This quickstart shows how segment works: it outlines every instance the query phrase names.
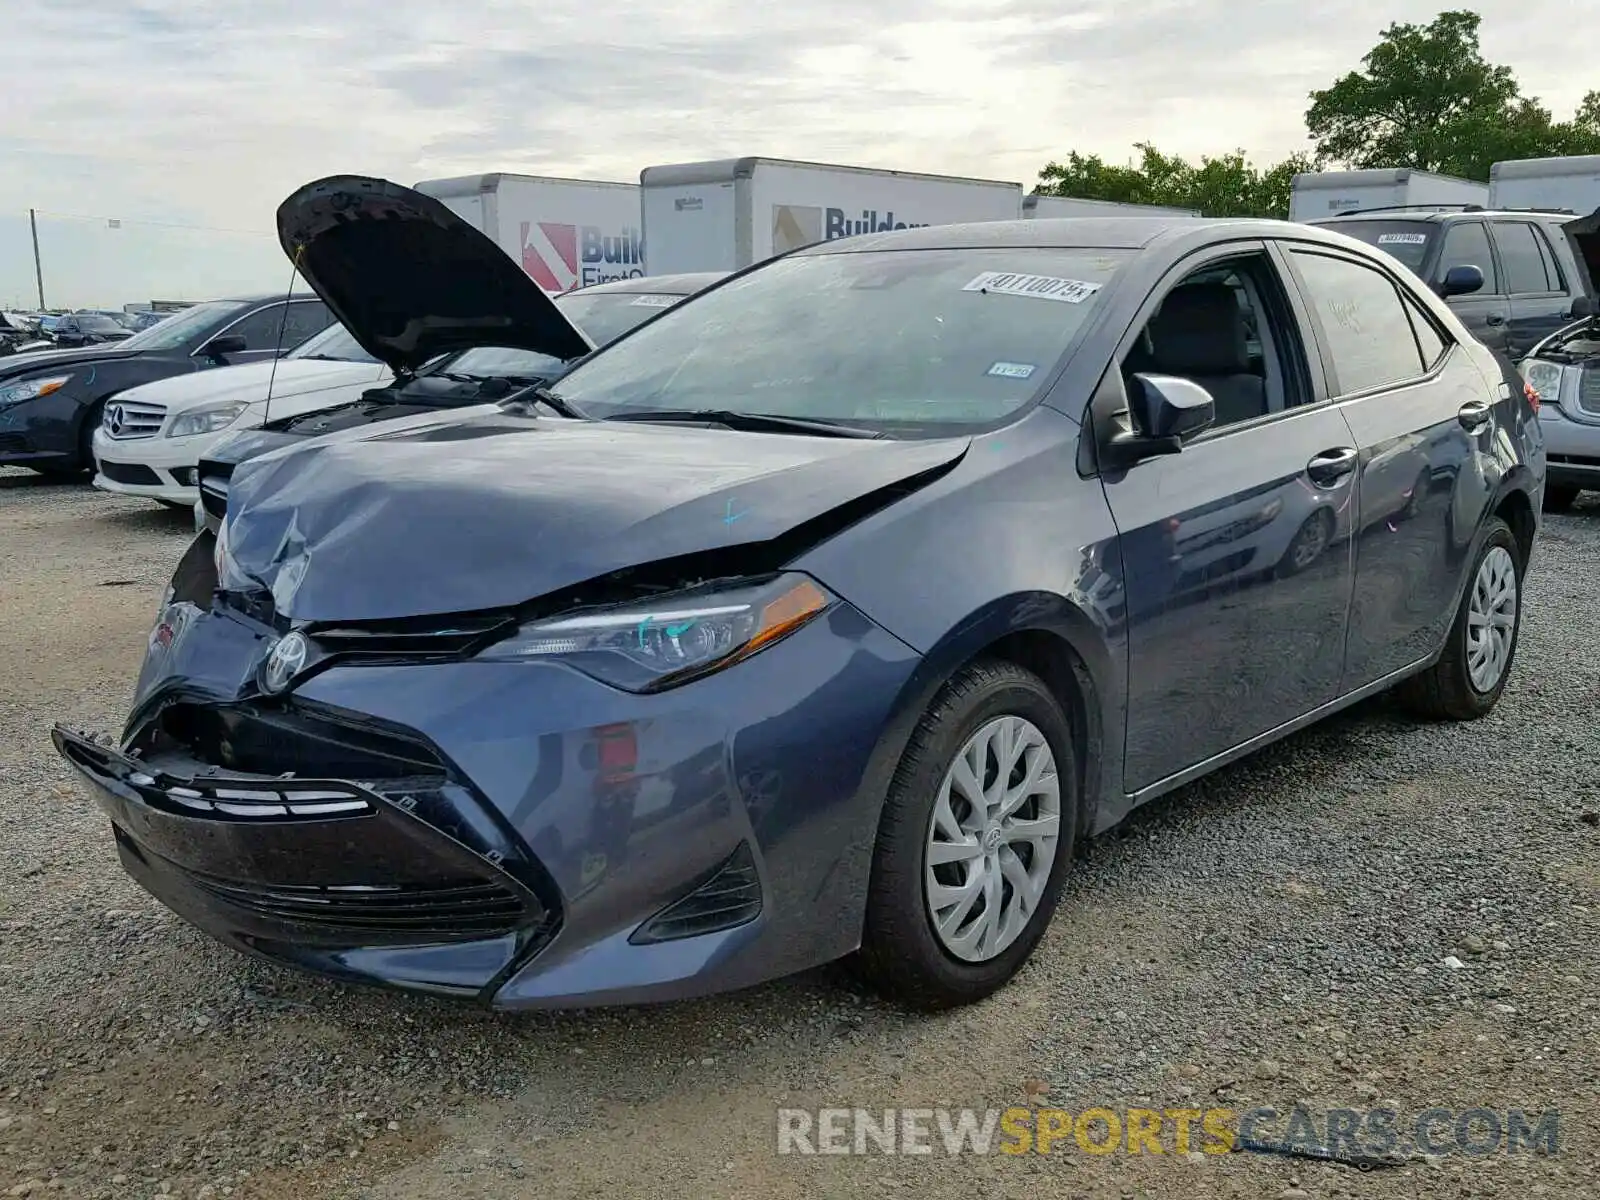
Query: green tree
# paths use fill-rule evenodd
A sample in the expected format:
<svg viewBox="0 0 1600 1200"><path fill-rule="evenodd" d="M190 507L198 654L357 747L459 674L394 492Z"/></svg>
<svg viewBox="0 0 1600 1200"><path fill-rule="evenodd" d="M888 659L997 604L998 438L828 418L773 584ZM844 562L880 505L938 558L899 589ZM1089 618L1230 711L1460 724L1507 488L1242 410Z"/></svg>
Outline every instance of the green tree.
<svg viewBox="0 0 1600 1200"><path fill-rule="evenodd" d="M1288 208L1290 184L1295 173L1311 169L1310 161L1300 154L1264 170L1251 164L1243 150L1218 157L1203 156L1197 165L1177 156L1164 155L1150 143L1136 144L1140 156L1137 165L1118 166L1106 163L1100 156L1070 152L1064 162L1050 162L1041 172L1037 193L1141 204L1169 205L1200 210L1207 217L1286 217Z"/></svg>
<svg viewBox="0 0 1600 1200"><path fill-rule="evenodd" d="M1362 61L1364 69L1344 75L1327 88L1311 92L1305 119L1319 166L1408 167L1487 181L1492 163L1506 159L1600 152L1600 94L1590 93L1571 122L1559 122L1535 99L1523 97L1509 67L1488 63L1480 49L1480 15L1468 10L1443 11L1428 25L1392 23Z"/></svg>

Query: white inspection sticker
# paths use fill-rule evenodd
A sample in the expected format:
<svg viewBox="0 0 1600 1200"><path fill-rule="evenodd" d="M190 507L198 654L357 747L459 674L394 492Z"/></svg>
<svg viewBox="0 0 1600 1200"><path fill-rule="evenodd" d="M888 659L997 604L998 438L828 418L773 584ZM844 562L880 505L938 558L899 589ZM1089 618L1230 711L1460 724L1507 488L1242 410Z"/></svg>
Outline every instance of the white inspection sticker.
<svg viewBox="0 0 1600 1200"><path fill-rule="evenodd" d="M631 302L631 306L639 306L661 308L671 307L681 299L677 296L645 294L638 297Z"/></svg>
<svg viewBox="0 0 1600 1200"><path fill-rule="evenodd" d="M962 290L1021 296L1076 304L1081 303L1099 290L1101 284L1047 276L994 271L983 273L964 286Z"/></svg>
<svg viewBox="0 0 1600 1200"><path fill-rule="evenodd" d="M1388 233L1377 236L1376 244L1381 245L1397 244L1412 245L1418 245L1425 244L1427 240L1427 235L1420 233Z"/></svg>
<svg viewBox="0 0 1600 1200"><path fill-rule="evenodd" d="M986 373L989 376L1017 379L1027 379L1035 372L1035 366L1030 364L1000 361L993 364Z"/></svg>

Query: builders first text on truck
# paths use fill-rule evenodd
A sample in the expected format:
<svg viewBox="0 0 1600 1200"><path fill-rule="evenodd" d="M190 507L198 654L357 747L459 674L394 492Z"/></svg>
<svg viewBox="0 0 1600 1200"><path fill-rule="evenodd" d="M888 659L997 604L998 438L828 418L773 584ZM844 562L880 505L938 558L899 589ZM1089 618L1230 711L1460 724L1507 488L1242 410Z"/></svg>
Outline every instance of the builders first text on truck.
<svg viewBox="0 0 1600 1200"><path fill-rule="evenodd" d="M645 275L645 252L638 184L589 181L499 173L426 180L415 184L416 190L434 197L497 243L545 292L553 293Z"/></svg>
<svg viewBox="0 0 1600 1200"><path fill-rule="evenodd" d="M739 269L800 246L866 233L960 222L1019 219L1022 205L1022 184L755 157L647 167L641 173L641 206L650 274Z"/></svg>

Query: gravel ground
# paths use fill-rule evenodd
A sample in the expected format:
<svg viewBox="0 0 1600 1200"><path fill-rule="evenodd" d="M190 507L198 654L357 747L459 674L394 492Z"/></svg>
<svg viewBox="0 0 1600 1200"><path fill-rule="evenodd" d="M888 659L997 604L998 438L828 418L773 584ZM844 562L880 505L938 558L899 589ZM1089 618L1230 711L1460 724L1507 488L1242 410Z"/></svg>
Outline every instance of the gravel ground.
<svg viewBox="0 0 1600 1200"><path fill-rule="evenodd" d="M1472 725L1416 727L1381 701L1368 704L1150 807L1086 849L1048 939L1015 985L984 1005L927 1020L896 1013L830 969L737 995L659 1009L509 1017L308 979L233 955L179 922L122 875L104 821L77 795L46 737L50 719L114 728L123 713L155 601L189 536L188 516L0 469L0 825L7 840L0 894L0 1196L414 1199L433 1196L842 1197L916 1192L926 1197L1330 1197L1595 1196L1600 966L1595 950L1600 904L1600 788L1591 744L1600 689L1600 504L1548 520L1534 566L1514 680L1494 716ZM1255 1154L1089 1155L1070 1143L1047 1156L805 1157L774 1153L777 1107L1014 1106L1042 1096L1063 1107L1355 1107L1560 1110L1558 1154L1444 1156L1375 1171Z"/></svg>

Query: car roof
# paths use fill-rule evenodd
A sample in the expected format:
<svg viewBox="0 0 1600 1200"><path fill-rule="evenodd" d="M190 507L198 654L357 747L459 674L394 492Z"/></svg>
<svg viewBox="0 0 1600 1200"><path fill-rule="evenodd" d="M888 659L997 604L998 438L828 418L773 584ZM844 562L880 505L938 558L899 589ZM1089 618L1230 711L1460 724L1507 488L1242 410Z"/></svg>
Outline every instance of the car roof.
<svg viewBox="0 0 1600 1200"><path fill-rule="evenodd" d="M1517 218L1542 220L1560 224L1578 215L1570 210L1540 209L1491 209L1478 207L1443 209L1427 206L1399 206L1360 211L1322 218L1310 223L1319 225L1337 222L1373 220L1413 220L1440 223L1452 220L1513 217Z"/></svg>
<svg viewBox="0 0 1600 1200"><path fill-rule="evenodd" d="M565 294L572 295L603 293L609 294L618 293L628 294L639 293L690 295L726 277L729 272L714 271L655 275L635 277L588 286Z"/></svg>

